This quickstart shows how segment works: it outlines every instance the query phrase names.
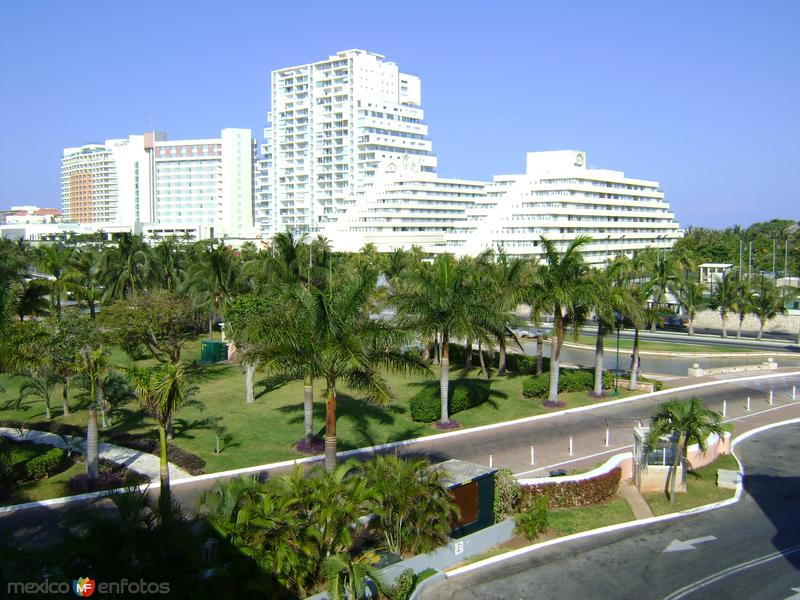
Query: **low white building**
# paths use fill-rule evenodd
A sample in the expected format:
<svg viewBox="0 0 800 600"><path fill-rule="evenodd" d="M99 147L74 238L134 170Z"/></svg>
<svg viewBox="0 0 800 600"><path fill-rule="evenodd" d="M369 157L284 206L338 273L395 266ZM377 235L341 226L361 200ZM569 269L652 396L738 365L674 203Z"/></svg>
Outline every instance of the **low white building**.
<svg viewBox="0 0 800 600"><path fill-rule="evenodd" d="M699 278L700 282L710 287L715 283L721 280L724 275L732 269L733 265L729 263L703 263L698 266L699 270Z"/></svg>

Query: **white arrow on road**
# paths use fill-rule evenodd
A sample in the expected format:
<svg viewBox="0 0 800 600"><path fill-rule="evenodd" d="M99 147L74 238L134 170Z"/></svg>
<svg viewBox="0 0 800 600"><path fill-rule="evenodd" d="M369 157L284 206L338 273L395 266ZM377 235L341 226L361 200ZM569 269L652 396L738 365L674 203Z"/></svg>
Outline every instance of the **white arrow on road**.
<svg viewBox="0 0 800 600"><path fill-rule="evenodd" d="M683 541L675 539L661 552L669 552L690 550L694 550L696 544L717 540L716 536L706 536Z"/></svg>
<svg viewBox="0 0 800 600"><path fill-rule="evenodd" d="M796 593L791 596L786 598L785 600L800 600L800 588L791 588L791 592L792 591Z"/></svg>

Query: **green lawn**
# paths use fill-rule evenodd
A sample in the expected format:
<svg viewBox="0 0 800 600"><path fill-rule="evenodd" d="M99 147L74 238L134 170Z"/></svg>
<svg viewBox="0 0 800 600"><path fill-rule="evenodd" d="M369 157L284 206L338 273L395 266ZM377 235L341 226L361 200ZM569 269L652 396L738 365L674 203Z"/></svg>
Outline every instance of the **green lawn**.
<svg viewBox="0 0 800 600"><path fill-rule="evenodd" d="M63 497L72 494L69 490L68 483L71 478L85 472L86 468L83 463L75 463L67 469L48 478L35 481L30 481L18 484L18 489L0 503L6 505Z"/></svg>
<svg viewBox="0 0 800 600"><path fill-rule="evenodd" d="M731 498L734 494L734 490L718 488L716 484L717 469L723 469L738 470L738 464L732 455L723 455L709 465L687 473L687 492L676 494L675 503L671 504L665 493L661 492L643 494L655 516L688 509Z"/></svg>
<svg viewBox="0 0 800 600"><path fill-rule="evenodd" d="M559 535L567 535L615 524L633 520L634 516L630 508L623 498L617 497L607 502L590 506L567 509L559 509L551 510L549 514L549 526Z"/></svg>
<svg viewBox="0 0 800 600"><path fill-rule="evenodd" d="M277 383L261 374L257 377L256 404L245 404L244 374L239 366L222 364L206 367L196 382L199 390L195 397L197 405L186 407L179 412L174 424L175 444L204 458L207 472L229 469L300 457L290 446L303 436L303 382ZM437 381L438 367L433 366L434 372L428 376L407 376L391 373L387 377L396 395L396 401L384 408L359 402L358 394L344 388L339 392L337 429L340 450L349 449L438 433L432 425L411 421L408 401L426 381ZM541 402L523 398L521 392L524 376L509 375L503 378L493 377L489 402L453 416L463 427L471 427L534 415L556 410L543 407ZM0 375L0 383L6 390L0 394L0 419L16 419L29 422L45 419L42 401L28 399L17 409L14 405L19 382ZM112 416L112 431L154 432L151 420L133 402L118 409ZM84 426L87 418L86 400L75 386L71 390L71 416L61 416L61 389L59 385L53 393L53 413L57 421ZM212 416L218 416L233 439L219 456L214 454L215 436L205 421ZM325 407L322 396L324 384L318 380L315 384L314 418L316 432L323 433ZM597 401L582 392L562 394L562 399L571 407L587 405ZM199 358L199 339L187 345L182 358L190 360ZM110 361L120 367L131 364L126 355L115 348ZM455 367L451 372L451 379L462 377L480 377L477 369L467 375Z"/></svg>
<svg viewBox="0 0 800 600"><path fill-rule="evenodd" d="M720 346L708 344L698 344L678 342L673 342L655 341L640 339L640 350L656 351L690 353L733 353L752 352L752 350L736 346ZM594 347L596 340L595 335L579 335L576 341L573 336L567 336L565 341ZM616 335L610 335L605 337L604 344L607 351L616 347ZM620 338L620 349L632 350L633 346L633 340Z"/></svg>

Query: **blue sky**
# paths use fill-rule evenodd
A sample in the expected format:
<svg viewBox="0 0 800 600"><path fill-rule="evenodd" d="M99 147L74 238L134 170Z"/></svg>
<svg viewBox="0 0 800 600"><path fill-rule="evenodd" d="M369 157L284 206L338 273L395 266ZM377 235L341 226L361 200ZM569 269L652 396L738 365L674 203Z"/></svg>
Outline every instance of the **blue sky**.
<svg viewBox="0 0 800 600"><path fill-rule="evenodd" d="M572 148L587 151L590 165L623 170L630 176L659 180L682 225L724 226L774 218L800 218L800 178L794 177L800 126L800 35L800 2L679 2L472 2L468 1L340 2L57 2L5 2L0 19L0 108L4 128L0 140L0 209L19 203L59 206L61 149L156 128L167 131L171 139L217 136L222 127L249 127L261 139L268 108L268 75L272 69L318 60L342 49L362 48L378 52L423 80L423 104L442 175L488 180L493 174L523 172L525 151Z"/></svg>

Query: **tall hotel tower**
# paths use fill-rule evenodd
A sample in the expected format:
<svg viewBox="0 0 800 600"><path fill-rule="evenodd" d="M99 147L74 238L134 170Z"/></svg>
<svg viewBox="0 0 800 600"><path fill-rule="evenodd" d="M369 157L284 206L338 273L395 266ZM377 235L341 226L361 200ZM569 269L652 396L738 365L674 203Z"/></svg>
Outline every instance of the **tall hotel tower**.
<svg viewBox="0 0 800 600"><path fill-rule="evenodd" d="M319 62L280 69L271 74L271 111L267 114L270 126L265 129L265 142L256 175L256 219L263 235L268 236L287 229L299 233L316 233L334 222L354 201L356 191L371 187L384 166L412 157L423 172L434 173L437 165L421 106L421 86L419 77L400 72L396 64L385 60L383 56L362 50L347 50Z"/></svg>

